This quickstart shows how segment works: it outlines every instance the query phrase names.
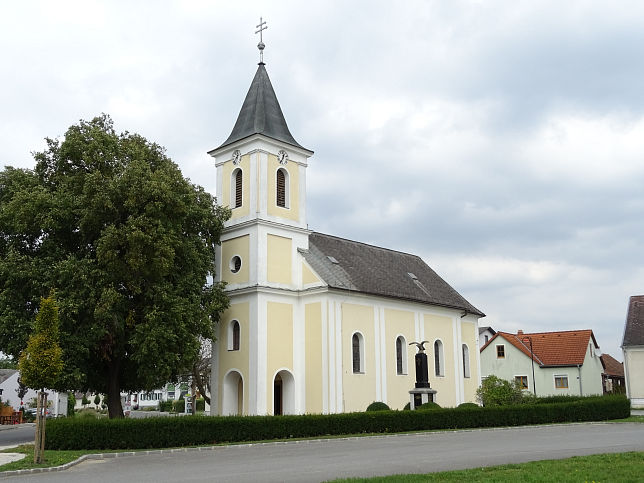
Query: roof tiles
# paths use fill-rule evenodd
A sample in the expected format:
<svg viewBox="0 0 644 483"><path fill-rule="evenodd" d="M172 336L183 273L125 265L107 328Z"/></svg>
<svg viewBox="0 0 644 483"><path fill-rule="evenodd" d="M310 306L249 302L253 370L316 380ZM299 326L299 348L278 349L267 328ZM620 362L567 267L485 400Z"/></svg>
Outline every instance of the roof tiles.
<svg viewBox="0 0 644 483"><path fill-rule="evenodd" d="M629 306L626 321L622 345L623 347L644 345L644 295L640 295L638 296L631 296L629 300Z"/></svg>
<svg viewBox="0 0 644 483"><path fill-rule="evenodd" d="M521 333L513 334L499 331L481 350L483 350L494 341L498 344L497 337L502 337L522 352L528 357L531 357L530 346L530 340L532 340L532 349L536 361L542 366L567 366L583 364L588 346L591 339L595 348L599 348L591 330L578 330L574 331L543 332L537 333Z"/></svg>

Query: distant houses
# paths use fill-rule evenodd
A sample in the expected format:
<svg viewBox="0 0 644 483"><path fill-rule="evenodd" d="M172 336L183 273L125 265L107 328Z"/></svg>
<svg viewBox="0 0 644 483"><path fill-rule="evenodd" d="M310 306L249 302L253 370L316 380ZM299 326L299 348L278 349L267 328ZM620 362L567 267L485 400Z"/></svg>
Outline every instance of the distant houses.
<svg viewBox="0 0 644 483"><path fill-rule="evenodd" d="M627 397L630 399L632 408L644 408L644 295L630 296L622 345L624 360L624 369Z"/></svg>
<svg viewBox="0 0 644 483"><path fill-rule="evenodd" d="M560 395L594 395L603 393L602 376L604 369L600 357L599 347L591 330L526 333L520 331L516 334L499 331L482 347L480 356L482 378L493 375L506 380L516 381L526 391L534 392L537 396Z"/></svg>

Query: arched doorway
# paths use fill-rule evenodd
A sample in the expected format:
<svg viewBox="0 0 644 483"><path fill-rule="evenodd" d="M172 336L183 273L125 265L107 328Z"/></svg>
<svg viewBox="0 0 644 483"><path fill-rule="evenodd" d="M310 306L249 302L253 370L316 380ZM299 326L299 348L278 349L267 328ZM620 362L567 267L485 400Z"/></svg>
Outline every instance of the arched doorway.
<svg viewBox="0 0 644 483"><path fill-rule="evenodd" d="M295 392L293 375L287 370L281 370L274 376L273 393L273 415L291 414L295 414Z"/></svg>
<svg viewBox="0 0 644 483"><path fill-rule="evenodd" d="M240 373L232 369L224 378L222 388L223 392L222 397L222 415L241 415L243 412L243 379Z"/></svg>

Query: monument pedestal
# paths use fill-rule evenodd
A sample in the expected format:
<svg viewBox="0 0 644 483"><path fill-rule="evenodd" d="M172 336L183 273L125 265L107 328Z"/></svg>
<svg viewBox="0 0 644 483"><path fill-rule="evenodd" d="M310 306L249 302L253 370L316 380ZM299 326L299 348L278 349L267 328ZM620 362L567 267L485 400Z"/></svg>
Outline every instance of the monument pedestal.
<svg viewBox="0 0 644 483"><path fill-rule="evenodd" d="M409 391L410 397L410 409L415 410L419 406L425 403L430 402L434 402L434 396L437 392L437 391L428 387L417 387Z"/></svg>

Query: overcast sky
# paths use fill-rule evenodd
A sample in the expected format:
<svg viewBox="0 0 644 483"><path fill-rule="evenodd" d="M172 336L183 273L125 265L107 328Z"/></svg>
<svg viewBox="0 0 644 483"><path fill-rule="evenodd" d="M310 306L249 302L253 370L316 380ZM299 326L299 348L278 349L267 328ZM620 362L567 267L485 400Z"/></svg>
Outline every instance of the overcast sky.
<svg viewBox="0 0 644 483"><path fill-rule="evenodd" d="M4 165L33 168L31 152L44 149L43 137L61 137L70 125L105 112L112 116L117 130L136 132L164 146L186 176L215 195L215 165L206 153L228 137L258 65L256 26L261 14L269 25L264 34L266 67L294 138L315 153L308 168L308 221L310 229L419 255L475 306L488 315L479 322L505 332L592 329L602 350L622 360L620 347L629 295L644 293L644 2L517 1L497 2L375 1L175 1L24 1L0 5L0 159Z"/></svg>

